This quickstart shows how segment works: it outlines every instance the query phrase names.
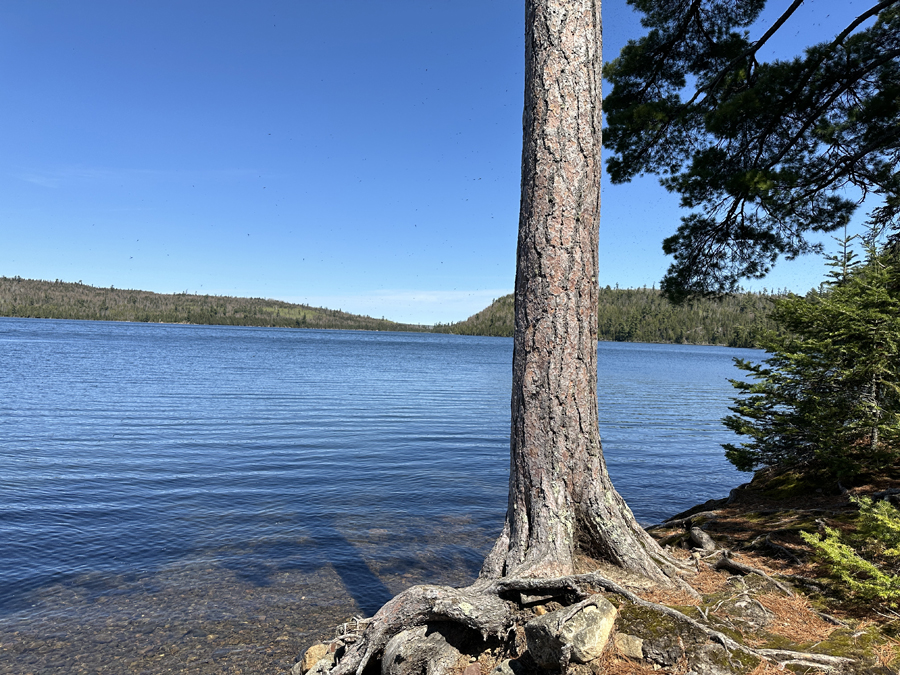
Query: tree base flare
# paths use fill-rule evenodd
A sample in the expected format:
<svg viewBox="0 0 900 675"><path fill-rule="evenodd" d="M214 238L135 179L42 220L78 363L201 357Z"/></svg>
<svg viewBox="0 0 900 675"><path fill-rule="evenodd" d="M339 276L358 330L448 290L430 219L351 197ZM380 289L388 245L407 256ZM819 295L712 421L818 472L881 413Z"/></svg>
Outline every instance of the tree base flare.
<svg viewBox="0 0 900 675"><path fill-rule="evenodd" d="M648 667L674 667L678 662L707 663L706 672L724 675L746 674L761 664L814 666L825 672L845 672L855 664L854 658L795 650L752 647L736 638L726 605L705 598L692 614L643 598L638 593L596 572L547 579L503 578L461 589L437 586L415 586L395 597L373 617L362 622L358 630L346 630L327 647L328 655L308 671L299 663L292 672L319 675L357 675L406 673L390 664L414 659L428 675L455 675L485 673L537 672L539 662L547 671L546 654L539 660L530 651L537 648L526 639L526 624L537 626L548 612L554 613L556 666L547 672L580 672L596 664L582 656L577 660L588 663L576 666L576 646L559 637L577 631L562 626L588 607L609 606L610 599L619 609L612 612L619 637L610 641L604 653L637 658L637 652ZM441 645L442 653L391 658L384 664L386 650L392 655L402 652L404 640L415 640L427 651L430 644ZM458 658L447 658L445 644L449 642ZM774 583L765 582L767 587L787 598ZM600 664L600 652L586 652ZM426 640L433 632L442 634ZM755 634L747 642L759 640Z"/></svg>

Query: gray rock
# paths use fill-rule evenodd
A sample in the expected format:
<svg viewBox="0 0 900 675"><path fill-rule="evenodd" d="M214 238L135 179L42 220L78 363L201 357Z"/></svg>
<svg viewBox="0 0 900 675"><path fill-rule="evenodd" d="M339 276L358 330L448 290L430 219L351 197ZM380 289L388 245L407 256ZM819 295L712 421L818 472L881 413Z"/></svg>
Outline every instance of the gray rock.
<svg viewBox="0 0 900 675"><path fill-rule="evenodd" d="M690 539L705 552L710 553L716 550L716 545L709 535L698 527L692 527L690 530Z"/></svg>
<svg viewBox="0 0 900 675"><path fill-rule="evenodd" d="M587 601L580 603L583 607L572 615L573 607L567 607L538 617L528 622L525 627L525 632L528 649L533 659L542 667L548 669L558 669L570 660L577 663L586 663L600 656L607 643L618 611L611 603L601 596L595 596Z"/></svg>
<svg viewBox="0 0 900 675"><path fill-rule="evenodd" d="M293 675L323 675L329 671L335 664L335 660L334 653L325 645L312 645L304 654L300 661L294 664L290 672Z"/></svg>
<svg viewBox="0 0 900 675"><path fill-rule="evenodd" d="M327 675L335 665L333 658L327 657L318 661L305 675Z"/></svg>
<svg viewBox="0 0 900 675"><path fill-rule="evenodd" d="M751 629L758 630L767 626L771 621L771 614L756 600L747 593L743 593L723 604L720 609L733 619L745 624Z"/></svg>
<svg viewBox="0 0 900 675"><path fill-rule="evenodd" d="M623 633L617 633L614 638L614 642L617 652L622 655L630 658L639 659L643 659L643 640L636 636Z"/></svg>
<svg viewBox="0 0 900 675"><path fill-rule="evenodd" d="M771 623L772 616L754 597L757 593L776 592L781 593L773 583L756 574L750 574L745 577L732 577L729 581L728 586L713 597L712 601L716 603L718 611L725 613L734 622L741 624L746 628L757 632Z"/></svg>
<svg viewBox="0 0 900 675"><path fill-rule="evenodd" d="M400 633L392 638L386 646L382 663L382 675L450 675L461 670L467 665L468 661L457 649L448 643L440 633L426 626L420 626Z"/></svg>

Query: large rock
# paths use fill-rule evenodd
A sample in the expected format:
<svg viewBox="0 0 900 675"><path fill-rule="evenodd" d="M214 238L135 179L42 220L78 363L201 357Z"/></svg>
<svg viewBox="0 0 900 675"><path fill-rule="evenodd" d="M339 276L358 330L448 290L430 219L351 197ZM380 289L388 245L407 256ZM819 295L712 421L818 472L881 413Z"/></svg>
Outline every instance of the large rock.
<svg viewBox="0 0 900 675"><path fill-rule="evenodd" d="M573 607L567 607L538 617L526 623L525 632L528 649L533 659L544 669L558 669L570 660L579 663L587 663L599 657L607 644L618 611L610 602L601 596L594 596L589 602L581 603L584 607L572 614Z"/></svg>
<svg viewBox="0 0 900 675"><path fill-rule="evenodd" d="M319 643L320 644L315 644L308 648L301 659L301 666L304 673L312 669L318 661L326 657L329 651L329 649L327 645Z"/></svg>
<svg viewBox="0 0 900 675"><path fill-rule="evenodd" d="M780 590L770 581L756 574L749 574L745 577L732 577L724 588L709 598L708 603L715 604L718 613L727 615L732 623L736 624L740 629L758 632L767 627L771 622L773 615L755 599L756 595L773 592L781 594Z"/></svg>
<svg viewBox="0 0 900 675"><path fill-rule="evenodd" d="M428 626L421 626L398 633L386 644L382 665L382 675L450 675L458 672L468 664L468 660L438 632Z"/></svg>

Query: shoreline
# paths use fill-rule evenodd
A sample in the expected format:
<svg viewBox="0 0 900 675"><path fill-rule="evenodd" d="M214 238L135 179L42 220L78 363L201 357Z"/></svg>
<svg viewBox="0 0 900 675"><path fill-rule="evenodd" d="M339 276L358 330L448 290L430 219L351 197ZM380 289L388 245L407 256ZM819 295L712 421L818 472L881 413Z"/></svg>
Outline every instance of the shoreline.
<svg viewBox="0 0 900 675"><path fill-rule="evenodd" d="M504 339L511 340L512 336L482 335L436 331L431 330L429 326L414 326L415 330L397 329L387 330L364 328L330 327L314 327L256 324L202 323L186 321L175 322L159 321L144 321L125 319L96 319L26 316L13 316L0 314L0 319L50 321L70 321L104 323L144 325L222 327L227 328L265 328L308 331L336 331L341 330L358 332L451 335L465 338L474 337ZM764 351L757 347L735 347L719 343L667 342L623 340L612 340L598 339L597 344L633 344L714 347L733 349L750 349L758 351Z"/></svg>

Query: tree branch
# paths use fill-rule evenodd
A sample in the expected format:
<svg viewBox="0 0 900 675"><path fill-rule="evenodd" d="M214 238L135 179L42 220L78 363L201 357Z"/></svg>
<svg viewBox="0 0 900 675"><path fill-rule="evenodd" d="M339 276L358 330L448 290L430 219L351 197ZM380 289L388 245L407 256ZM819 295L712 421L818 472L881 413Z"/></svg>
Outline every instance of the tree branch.
<svg viewBox="0 0 900 675"><path fill-rule="evenodd" d="M688 106L694 103L701 92L710 90L718 85L728 72L729 72L737 65L749 57L755 56L758 51L803 3L805 0L795 0L792 4L759 40L753 42L750 47L724 67L710 83L698 88L694 95L684 106Z"/></svg>

